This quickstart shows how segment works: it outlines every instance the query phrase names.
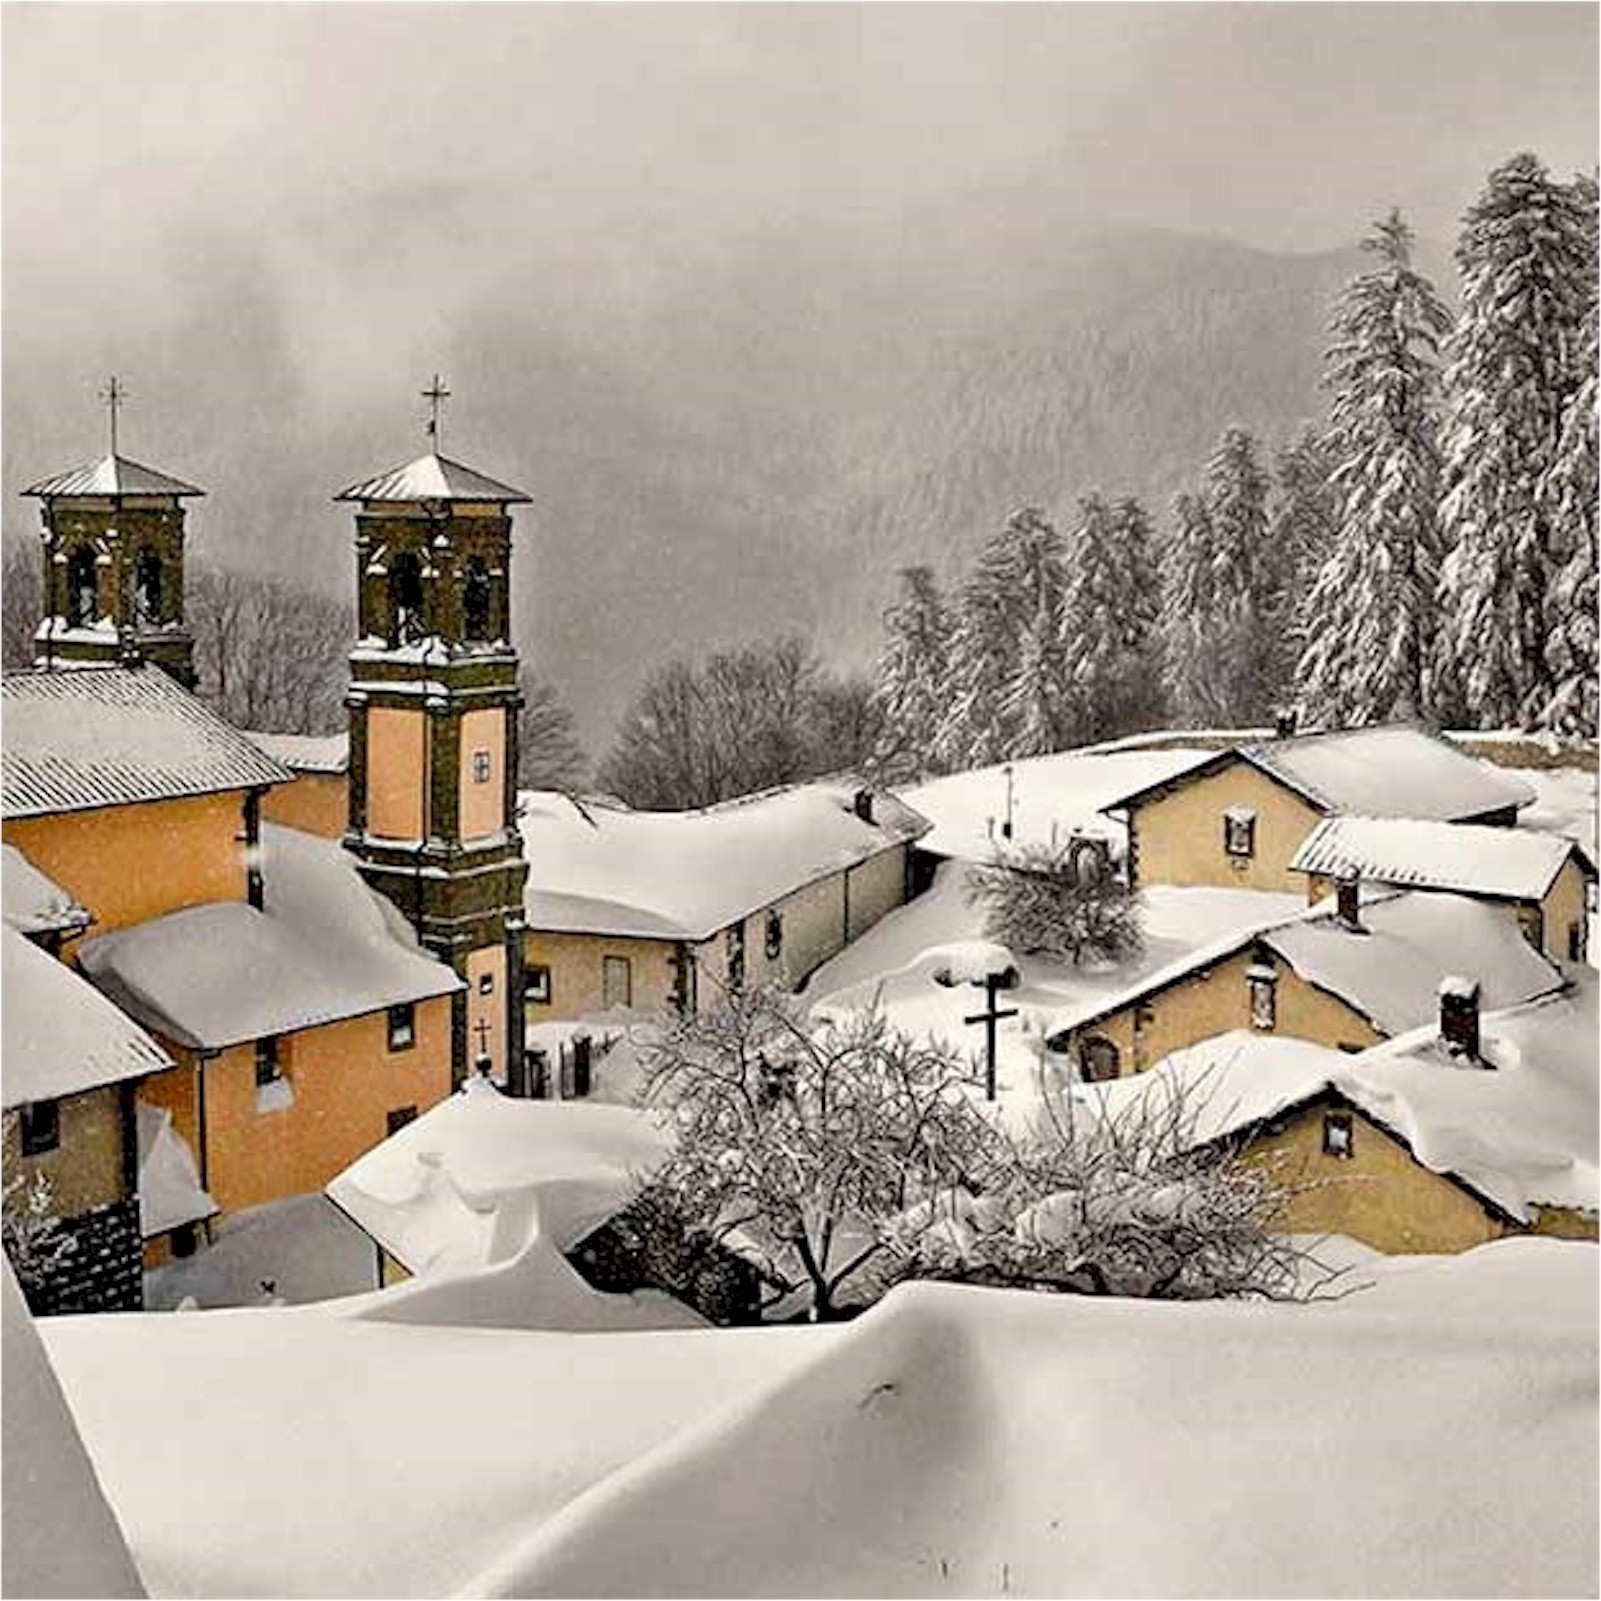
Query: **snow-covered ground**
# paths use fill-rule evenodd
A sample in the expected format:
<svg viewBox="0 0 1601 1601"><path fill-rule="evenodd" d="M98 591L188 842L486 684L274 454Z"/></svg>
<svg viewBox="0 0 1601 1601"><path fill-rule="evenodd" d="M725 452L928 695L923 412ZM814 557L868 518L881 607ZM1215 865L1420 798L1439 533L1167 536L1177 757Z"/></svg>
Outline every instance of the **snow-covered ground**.
<svg viewBox="0 0 1601 1601"><path fill-rule="evenodd" d="M1594 860L1597 848L1597 768L1591 766L1536 769L1507 769L1511 775L1528 783L1536 792L1536 801L1519 814L1519 826L1562 833L1578 840Z"/></svg>
<svg viewBox="0 0 1601 1601"><path fill-rule="evenodd" d="M1302 897L1217 888L1157 887L1143 891L1145 946L1140 955L1122 963L1074 966L1026 957L1018 962L1020 983L1000 998L1019 1015L1002 1021L997 1028L998 1096L1011 1116L1025 1117L1034 1104L1042 1038L1049 1022L1112 997L1204 945L1277 922L1307 910ZM813 975L805 993L824 1016L878 1003L895 1026L910 1034L942 1039L964 1054L982 1053L983 1030L962 1020L983 1010L984 990L969 984L941 985L935 975L948 965L947 948L982 938L983 910L966 899L966 863L942 863L927 893L892 913Z"/></svg>
<svg viewBox="0 0 1601 1601"><path fill-rule="evenodd" d="M985 1595L1588 1594L1597 1584L1596 1250L1591 1245L1522 1238L1449 1259L1367 1262L1370 1287L1321 1305L1161 1304L926 1285L902 1287L854 1324L833 1327L586 1335L388 1322L340 1306L54 1319L39 1328L145 1583L153 1595Z"/></svg>

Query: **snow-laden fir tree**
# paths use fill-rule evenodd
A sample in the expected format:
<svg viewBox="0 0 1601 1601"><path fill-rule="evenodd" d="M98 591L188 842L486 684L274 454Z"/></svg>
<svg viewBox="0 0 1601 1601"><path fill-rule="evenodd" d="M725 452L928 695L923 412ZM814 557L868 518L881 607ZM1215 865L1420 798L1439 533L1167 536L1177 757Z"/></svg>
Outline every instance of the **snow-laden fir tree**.
<svg viewBox="0 0 1601 1601"><path fill-rule="evenodd" d="M883 723L875 758L876 771L888 782L907 782L944 769L937 756L935 736L947 709L953 625L951 615L931 568L919 564L900 569L901 597L884 613L885 641L879 658L875 697Z"/></svg>
<svg viewBox="0 0 1601 1601"><path fill-rule="evenodd" d="M1093 742L1150 726L1160 710L1160 681L1155 661L1158 590L1148 514L1136 499L1126 498L1112 507L1097 492L1080 500L1081 520L1070 547L1064 623L1065 668L1071 686L1074 742Z"/></svg>
<svg viewBox="0 0 1601 1601"><path fill-rule="evenodd" d="M1598 443L1597 438L1597 313L1593 301L1587 320L1588 370L1583 384L1569 403L1557 456L1541 485L1541 497L1549 523L1567 556L1558 571L1548 605L1549 628L1544 662L1554 684L1550 694L1534 715L1533 722L1561 734L1595 736L1597 732L1598 621L1597 560Z"/></svg>
<svg viewBox="0 0 1601 1601"><path fill-rule="evenodd" d="M1267 484L1253 436L1235 426L1227 430L1206 469L1204 502L1182 495L1175 504L1175 526L1164 577L1163 638L1170 703L1184 723L1236 726L1263 721L1271 709L1278 686L1271 681L1271 622L1276 603L1272 565L1266 558Z"/></svg>
<svg viewBox="0 0 1601 1601"><path fill-rule="evenodd" d="M1586 179L1571 185L1555 181L1536 157L1524 152L1491 172L1486 189L1466 215L1456 254L1462 277L1462 315L1446 350L1445 490L1440 513L1448 553L1441 571L1441 666L1460 697L1460 711L1480 726L1523 726L1539 719L1558 692L1557 674L1544 648L1558 620L1557 584L1567 543L1552 526L1550 498L1541 491L1556 463L1568 408L1592 361L1582 333L1595 273L1595 186Z"/></svg>
<svg viewBox="0 0 1601 1601"><path fill-rule="evenodd" d="M1322 727L1360 725L1423 713L1433 704L1431 667L1440 553L1437 520L1440 468L1437 423L1439 349L1451 318L1430 281L1411 266L1412 231L1394 209L1362 243L1374 263L1347 286L1335 305L1325 379L1331 389L1330 440L1338 515L1333 542L1303 601L1299 626L1305 642L1297 670L1297 694L1306 718Z"/></svg>
<svg viewBox="0 0 1601 1601"><path fill-rule="evenodd" d="M1274 646L1271 676L1286 701L1292 694L1298 661L1306 643L1301 631L1302 599L1311 587L1332 546L1339 507L1331 480L1332 457L1327 436L1308 423L1294 441L1275 452L1273 490L1270 501L1268 547L1275 571Z"/></svg>
<svg viewBox="0 0 1601 1601"><path fill-rule="evenodd" d="M983 549L959 593L952 650L951 695L939 738L939 755L949 769L977 766L1061 748L1066 732L1067 685L1059 646L1065 581L1062 541L1042 511L1027 507L1010 515L1005 527Z"/></svg>

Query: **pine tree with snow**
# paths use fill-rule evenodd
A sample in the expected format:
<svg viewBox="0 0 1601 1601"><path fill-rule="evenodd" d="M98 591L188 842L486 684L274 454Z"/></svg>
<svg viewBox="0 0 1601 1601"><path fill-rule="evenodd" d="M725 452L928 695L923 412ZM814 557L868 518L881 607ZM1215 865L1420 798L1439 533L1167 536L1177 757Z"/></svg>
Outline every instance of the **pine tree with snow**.
<svg viewBox="0 0 1601 1601"><path fill-rule="evenodd" d="M1556 458L1540 489L1555 548L1566 553L1547 604L1550 627L1545 650L1545 664L1554 686L1534 712L1533 723L1561 734L1595 737L1597 730L1598 627L1597 552L1598 452L1597 429L1597 312L1593 301L1587 320L1588 372L1569 405Z"/></svg>
<svg viewBox="0 0 1601 1601"><path fill-rule="evenodd" d="M1071 686L1074 742L1094 742L1149 726L1160 709L1160 685L1154 659L1158 615L1158 593L1149 519L1141 503L1130 497L1111 507L1097 492L1081 499L1081 520L1071 545L1063 627L1066 672Z"/></svg>
<svg viewBox="0 0 1601 1601"><path fill-rule="evenodd" d="M950 703L939 740L939 756L950 769L979 766L1060 748L1066 732L1067 684L1059 646L1065 578L1061 537L1041 511L1028 507L1014 513L981 553L960 591L953 642Z"/></svg>
<svg viewBox="0 0 1601 1601"><path fill-rule="evenodd" d="M1492 172L1482 196L1467 213L1456 253L1462 276L1462 316L1446 350L1445 490L1440 517L1449 553L1441 570L1441 669L1455 685L1464 712L1480 726L1522 726L1536 721L1558 693L1557 672L1547 659L1546 642L1559 623L1558 579L1566 553L1550 520L1550 498L1542 489L1555 469L1570 403L1584 384L1587 361L1583 325L1592 298L1596 259L1594 183L1584 179L1570 186L1554 180L1536 157L1524 152Z"/></svg>
<svg viewBox="0 0 1601 1601"><path fill-rule="evenodd" d="M884 722L873 765L887 782L907 782L941 769L935 739L947 706L953 624L951 614L930 567L919 565L900 569L901 598L884 613L885 641L879 660L874 699Z"/></svg>
<svg viewBox="0 0 1601 1601"><path fill-rule="evenodd" d="M1238 427L1227 429L1206 469L1204 501L1182 495L1175 504L1176 524L1164 575L1163 638L1170 700L1178 717L1192 725L1214 723L1235 726L1263 721L1274 701L1270 629L1277 600L1272 563L1266 559L1267 484L1253 436Z"/></svg>
<svg viewBox="0 0 1601 1601"><path fill-rule="evenodd" d="M1305 640L1297 671L1297 693L1307 719L1324 726L1361 725L1425 712L1434 700L1430 661L1435 633L1440 551L1437 520L1440 468L1437 428L1438 355L1451 318L1430 281L1411 266L1412 231L1395 210L1362 242L1374 264L1350 283L1336 302L1326 380L1331 389L1330 438L1338 513L1333 543L1304 598L1299 625Z"/></svg>
<svg viewBox="0 0 1601 1601"><path fill-rule="evenodd" d="M1272 621L1273 647L1271 676L1280 696L1287 701L1293 693L1297 664L1306 643L1301 630L1302 601L1332 547L1339 506L1331 480L1333 460L1328 437L1308 423L1292 443L1277 450L1274 461L1274 480L1269 513L1268 552L1274 568L1273 589L1276 599Z"/></svg>

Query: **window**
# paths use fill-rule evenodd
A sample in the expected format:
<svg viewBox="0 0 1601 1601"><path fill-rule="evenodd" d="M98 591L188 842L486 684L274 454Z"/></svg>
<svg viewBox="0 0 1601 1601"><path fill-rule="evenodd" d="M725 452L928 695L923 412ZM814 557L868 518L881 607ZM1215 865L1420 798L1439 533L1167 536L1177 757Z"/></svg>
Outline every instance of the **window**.
<svg viewBox="0 0 1601 1601"><path fill-rule="evenodd" d="M135 618L140 624L155 625L162 620L162 562L159 555L151 551L143 551L137 559L135 570Z"/></svg>
<svg viewBox="0 0 1601 1601"><path fill-rule="evenodd" d="M766 919L764 949L768 961L776 960L781 954L783 941L783 916L777 909L768 910Z"/></svg>
<svg viewBox="0 0 1601 1601"><path fill-rule="evenodd" d="M603 1009L631 1006L631 965L628 957L606 956L603 960Z"/></svg>
<svg viewBox="0 0 1601 1601"><path fill-rule="evenodd" d="M391 1053L412 1049L416 1042L414 1002L392 1005L388 1010L388 1048Z"/></svg>
<svg viewBox="0 0 1601 1601"><path fill-rule="evenodd" d="M1225 851L1231 858L1248 859L1254 856L1254 837L1256 814L1250 807L1232 806L1225 810L1223 818Z"/></svg>
<svg viewBox="0 0 1601 1601"><path fill-rule="evenodd" d="M731 926L727 932L726 978L728 990L738 993L743 987L745 972L745 932L743 922Z"/></svg>
<svg viewBox="0 0 1601 1601"><path fill-rule="evenodd" d="M1585 921L1572 922L1568 925L1567 938L1568 959L1573 962L1584 962L1587 957L1587 934Z"/></svg>
<svg viewBox="0 0 1601 1601"><path fill-rule="evenodd" d="M488 996L494 994L495 984L494 974L490 972L484 972L479 975L477 983L478 993L482 996Z"/></svg>
<svg viewBox="0 0 1601 1601"><path fill-rule="evenodd" d="M279 1052L279 1042L277 1037L265 1037L256 1041L255 1066L255 1077L258 1088L273 1084L282 1077Z"/></svg>
<svg viewBox="0 0 1601 1601"><path fill-rule="evenodd" d="M463 588L463 628L465 640L474 642L487 640L490 635L491 589L487 566L482 558L474 556L467 562Z"/></svg>
<svg viewBox="0 0 1601 1601"><path fill-rule="evenodd" d="M525 1001L540 1004L549 1004L552 998L552 979L550 966L529 963L524 970L524 989Z"/></svg>
<svg viewBox="0 0 1601 1601"><path fill-rule="evenodd" d="M1119 1054L1117 1046L1112 1040L1097 1035L1086 1038L1082 1044L1080 1054L1081 1076L1086 1082L1098 1082L1114 1079L1119 1076Z"/></svg>
<svg viewBox="0 0 1601 1601"><path fill-rule="evenodd" d="M475 749L472 754L471 767L473 782L479 784L489 783L492 775L492 762L491 753L486 749Z"/></svg>
<svg viewBox="0 0 1601 1601"><path fill-rule="evenodd" d="M69 558L67 572L67 621L73 627L91 627L98 620L97 565L94 552L91 547L81 546Z"/></svg>
<svg viewBox="0 0 1601 1601"><path fill-rule="evenodd" d="M391 564L389 576L389 592L391 616L391 645L399 645L414 642L422 637L423 586L421 561L417 552L398 553Z"/></svg>
<svg viewBox="0 0 1601 1601"><path fill-rule="evenodd" d="M1323 1154L1340 1159L1350 1159L1354 1154L1354 1133L1351 1113L1343 1111L1332 1111L1325 1114L1323 1128Z"/></svg>
<svg viewBox="0 0 1601 1601"><path fill-rule="evenodd" d="M37 1156L56 1149L60 1144L59 1102L52 1099L26 1104L22 1107L20 1117L21 1147L23 1156Z"/></svg>
<svg viewBox="0 0 1601 1601"><path fill-rule="evenodd" d="M1544 919L1542 907L1536 905L1526 905L1518 907L1517 920L1526 941L1536 950L1542 949L1544 942Z"/></svg>
<svg viewBox="0 0 1601 1601"><path fill-rule="evenodd" d="M392 1136L402 1128L416 1119L418 1112L416 1105L406 1105L389 1111L386 1115L387 1135Z"/></svg>
<svg viewBox="0 0 1601 1601"><path fill-rule="evenodd" d="M1253 965L1247 972L1252 1028L1271 1032L1276 1026L1276 969L1261 965Z"/></svg>

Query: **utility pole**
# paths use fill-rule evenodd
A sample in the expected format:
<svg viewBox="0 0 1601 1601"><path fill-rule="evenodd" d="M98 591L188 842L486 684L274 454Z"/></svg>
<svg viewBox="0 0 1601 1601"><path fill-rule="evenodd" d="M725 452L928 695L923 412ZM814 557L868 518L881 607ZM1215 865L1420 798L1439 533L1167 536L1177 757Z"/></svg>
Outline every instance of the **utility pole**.
<svg viewBox="0 0 1601 1601"><path fill-rule="evenodd" d="M1000 973L991 973L975 983L982 983L986 992L986 1010L963 1018L964 1025L985 1025L986 1053L986 1099L993 1103L997 1097L996 1062L997 1027L1000 1020L1018 1015L1018 1008L1003 1008L998 1005L998 992L1013 987L1016 981L1014 972L1010 969Z"/></svg>

